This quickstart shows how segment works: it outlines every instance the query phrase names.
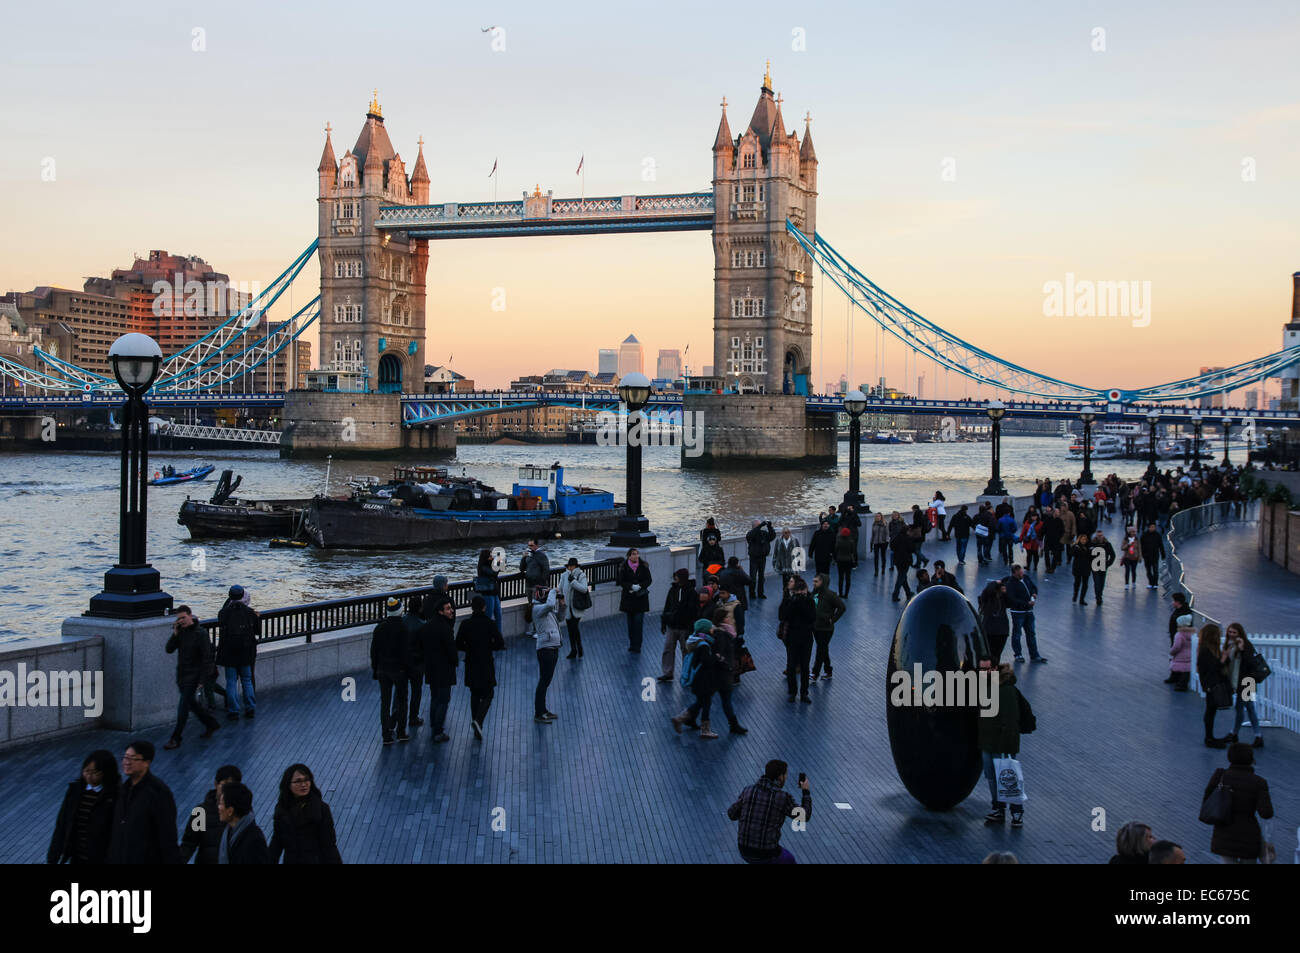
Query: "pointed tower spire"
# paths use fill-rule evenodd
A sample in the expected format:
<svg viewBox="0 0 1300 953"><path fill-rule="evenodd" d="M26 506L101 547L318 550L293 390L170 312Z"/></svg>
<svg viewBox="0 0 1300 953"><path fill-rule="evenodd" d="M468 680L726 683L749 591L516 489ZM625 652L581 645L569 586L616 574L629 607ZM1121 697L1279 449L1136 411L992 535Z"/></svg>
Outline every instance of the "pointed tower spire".
<svg viewBox="0 0 1300 953"><path fill-rule="evenodd" d="M801 163L806 162L811 162L816 163L817 159L811 136L810 126L811 116L810 112L805 115L805 131L802 143L800 149L800 157Z"/></svg>
<svg viewBox="0 0 1300 953"><path fill-rule="evenodd" d="M329 172L332 176L337 170L337 164L331 138L331 126L328 122L325 128L327 135L326 140L320 162L318 166L318 172Z"/></svg>
<svg viewBox="0 0 1300 953"><path fill-rule="evenodd" d="M423 153L423 140L422 135L418 141L419 149L416 162L413 171L411 179L412 183L428 183L430 181Z"/></svg>
<svg viewBox="0 0 1300 953"><path fill-rule="evenodd" d="M715 153L723 149L730 149L734 147L734 139L731 133L726 113L727 102L724 95L721 103L722 113L713 149Z"/></svg>
<svg viewBox="0 0 1300 953"><path fill-rule="evenodd" d="M787 138L781 109L782 99L778 94L776 101L776 111L770 136L772 142L779 142Z"/></svg>

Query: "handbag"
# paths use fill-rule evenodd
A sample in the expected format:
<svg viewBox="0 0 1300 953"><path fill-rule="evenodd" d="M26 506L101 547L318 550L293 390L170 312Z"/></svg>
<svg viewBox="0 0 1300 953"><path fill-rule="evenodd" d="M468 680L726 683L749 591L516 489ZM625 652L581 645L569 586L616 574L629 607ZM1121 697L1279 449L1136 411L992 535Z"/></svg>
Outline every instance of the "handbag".
<svg viewBox="0 0 1300 953"><path fill-rule="evenodd" d="M976 536L983 537L989 537L989 530L987 526L983 524L976 524L974 531Z"/></svg>
<svg viewBox="0 0 1300 953"><path fill-rule="evenodd" d="M750 672L756 671L756 666L749 650L742 644L737 655L738 673L740 675Z"/></svg>
<svg viewBox="0 0 1300 953"><path fill-rule="evenodd" d="M1220 681L1209 687L1207 695L1214 703L1216 710L1226 710L1234 707L1234 693L1227 681Z"/></svg>
<svg viewBox="0 0 1300 953"><path fill-rule="evenodd" d="M1199 813L1199 819L1204 823L1214 825L1220 825L1228 823L1232 816L1232 789L1223 782L1222 775L1219 784L1204 800Z"/></svg>
<svg viewBox="0 0 1300 953"><path fill-rule="evenodd" d="M1257 685L1266 679L1271 673L1271 668L1263 655L1257 651L1252 655L1251 666L1251 673Z"/></svg>
<svg viewBox="0 0 1300 953"><path fill-rule="evenodd" d="M994 773L996 781L997 800L1004 803L1017 804L1023 804L1028 800L1024 788L1023 772L1019 761L1014 758L994 757Z"/></svg>
<svg viewBox="0 0 1300 953"><path fill-rule="evenodd" d="M571 608L578 611L584 611L592 608L592 599L589 590L580 590L576 589L572 591Z"/></svg>

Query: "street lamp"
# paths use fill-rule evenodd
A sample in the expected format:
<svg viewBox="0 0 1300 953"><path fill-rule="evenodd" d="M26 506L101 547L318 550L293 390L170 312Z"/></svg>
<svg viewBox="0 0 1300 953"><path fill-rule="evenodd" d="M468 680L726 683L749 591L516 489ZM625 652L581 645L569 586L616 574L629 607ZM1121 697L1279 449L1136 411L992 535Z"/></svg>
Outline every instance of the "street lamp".
<svg viewBox="0 0 1300 953"><path fill-rule="evenodd" d="M1146 477L1153 482L1158 474L1156 462L1157 458L1156 449L1156 428L1161 416L1153 409L1146 416L1149 428L1149 463L1146 473Z"/></svg>
<svg viewBox="0 0 1300 953"><path fill-rule="evenodd" d="M1272 426L1264 428L1266 444L1267 461L1273 462L1273 446L1275 430Z"/></svg>
<svg viewBox="0 0 1300 953"><path fill-rule="evenodd" d="M1202 434L1203 418L1200 414L1196 414L1191 417L1191 421L1193 425L1193 442L1192 465L1194 469L1199 469L1199 462L1200 446Z"/></svg>
<svg viewBox="0 0 1300 953"><path fill-rule="evenodd" d="M610 546L633 548L651 547L657 545L656 537L649 530L648 521L642 513L641 491L642 477L642 445L644 438L644 415L641 411L648 401L651 391L651 381L643 374L636 372L623 376L618 387L619 399L628 409L625 428L627 452L626 475L626 514L620 518L616 528L610 539Z"/></svg>
<svg viewBox="0 0 1300 953"><path fill-rule="evenodd" d="M172 596L160 590L160 575L146 560L148 460L148 410L143 398L158 375L162 359L161 349L154 340L140 333L129 333L118 338L111 347L108 355L116 380L127 397L122 410L121 492L119 514L119 560L105 575L104 591L91 598L87 615L128 619L161 615L173 608Z"/></svg>
<svg viewBox="0 0 1300 953"><path fill-rule="evenodd" d="M844 503L854 506L855 511L860 511L865 501L860 489L860 449L861 445L860 434L860 418L867 406L866 396L859 390L853 389L845 395L843 405L850 418L850 460L849 464L850 474L849 490L844 494Z"/></svg>
<svg viewBox="0 0 1300 953"><path fill-rule="evenodd" d="M1006 496L1006 490L1000 477L1000 420L1006 415L1006 406L1002 401L994 399L989 401L986 405L985 411L992 423L992 457L991 476L983 495L988 496Z"/></svg>
<svg viewBox="0 0 1300 953"><path fill-rule="evenodd" d="M1229 449L1232 418L1226 415L1221 421L1223 429L1224 449L1224 454L1222 464L1224 468L1230 467L1230 460ZM1248 445L1247 452L1247 462L1250 463L1250 448Z"/></svg>
<svg viewBox="0 0 1300 953"><path fill-rule="evenodd" d="M1083 449L1084 455L1084 466L1080 476L1080 486L1092 485L1095 481L1090 467L1091 457L1091 445L1092 425L1096 418L1096 412L1090 409L1086 409L1078 414L1084 425Z"/></svg>

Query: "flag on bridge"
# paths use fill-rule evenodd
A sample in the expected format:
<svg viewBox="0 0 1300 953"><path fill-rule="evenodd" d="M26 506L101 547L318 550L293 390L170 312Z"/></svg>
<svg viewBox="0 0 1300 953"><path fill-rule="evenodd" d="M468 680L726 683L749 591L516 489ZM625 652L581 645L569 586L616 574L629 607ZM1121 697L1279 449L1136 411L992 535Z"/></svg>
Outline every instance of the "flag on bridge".
<svg viewBox="0 0 1300 953"><path fill-rule="evenodd" d="M490 178L494 176L496 171L497 171L498 159L494 157L494 164L492 169L489 175Z"/></svg>
<svg viewBox="0 0 1300 953"><path fill-rule="evenodd" d="M581 174L585 160L585 152L580 158L579 164L574 175Z"/></svg>

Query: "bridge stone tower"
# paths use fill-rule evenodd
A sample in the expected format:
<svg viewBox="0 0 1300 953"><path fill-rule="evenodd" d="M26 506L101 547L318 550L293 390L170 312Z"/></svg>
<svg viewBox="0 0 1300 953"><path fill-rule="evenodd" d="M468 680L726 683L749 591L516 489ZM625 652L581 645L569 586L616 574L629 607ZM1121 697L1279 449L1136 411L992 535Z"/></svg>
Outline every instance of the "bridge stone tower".
<svg viewBox="0 0 1300 953"><path fill-rule="evenodd" d="M385 234L374 227L383 206L428 204L430 183L420 139L419 153L409 180L401 156L394 150L386 130L376 92L355 145L336 164L329 128L318 171L319 244L321 307L320 368L361 373L366 392L393 393L422 390L425 359L427 240L408 239L404 234Z"/></svg>
<svg viewBox="0 0 1300 953"><path fill-rule="evenodd" d="M733 139L726 113L726 98L713 149L715 285L714 346L714 375L724 379L726 389L773 394L809 393L812 334L812 276L809 258L786 230L786 218L810 235L815 229L818 161L813 147L808 115L802 144L796 134L786 132L780 97L774 98L769 64L752 118L742 134Z"/></svg>

